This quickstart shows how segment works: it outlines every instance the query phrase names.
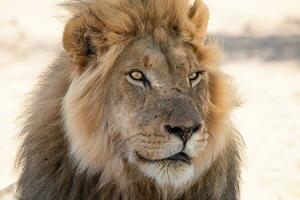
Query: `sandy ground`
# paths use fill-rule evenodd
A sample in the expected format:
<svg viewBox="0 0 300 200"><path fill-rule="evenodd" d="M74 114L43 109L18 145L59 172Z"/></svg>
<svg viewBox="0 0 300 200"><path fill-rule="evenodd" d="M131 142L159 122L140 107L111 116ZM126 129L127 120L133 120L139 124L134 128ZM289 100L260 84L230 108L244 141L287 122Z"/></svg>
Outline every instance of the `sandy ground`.
<svg viewBox="0 0 300 200"><path fill-rule="evenodd" d="M242 0L229 0L225 1L207 0L211 13L209 31L222 45L226 54L222 67L224 71L232 76L244 102L243 106L236 110L233 115L233 119L244 138L247 146L245 167L243 171L242 200L260 199L269 200L300 200L300 54L300 0ZM33 86L38 76L52 60L57 52L61 47L62 17L63 12L55 6L56 2L52 0L37 1L33 0L0 0L0 7L0 114L0 190L14 182L17 177L13 167L18 142L17 138L18 126L16 119L21 110L24 99ZM1 199L9 199L8 196Z"/></svg>

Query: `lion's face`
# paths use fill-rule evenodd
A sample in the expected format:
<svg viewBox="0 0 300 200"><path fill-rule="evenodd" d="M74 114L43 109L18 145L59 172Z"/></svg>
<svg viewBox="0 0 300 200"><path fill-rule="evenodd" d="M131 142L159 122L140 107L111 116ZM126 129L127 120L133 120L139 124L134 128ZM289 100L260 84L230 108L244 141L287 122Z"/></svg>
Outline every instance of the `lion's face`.
<svg viewBox="0 0 300 200"><path fill-rule="evenodd" d="M111 91L113 96L112 107L112 114L116 124L116 128L120 133L126 147L127 151L123 156L132 164L137 166L143 173L153 178L160 184L166 185L179 186L187 181L191 181L194 176L194 161L207 144L208 134L206 130L206 115L205 111L208 88L207 82L207 78L205 70L197 60L192 50L180 44L174 44L168 47L161 47L157 45L151 40L147 40L143 39L135 42L126 49L124 51L117 60L115 65L112 80L114 80Z"/></svg>
<svg viewBox="0 0 300 200"><path fill-rule="evenodd" d="M204 67L197 58L191 47L182 43L177 42L164 46L156 44L152 39L140 39L133 42L124 49L116 59L110 71L106 72L106 77L101 77L104 69L90 69L73 80L65 100L64 113L68 136L71 142L71 150L85 167L104 168L105 160L109 159L138 169L142 174L155 180L160 185L164 186L179 187L184 184L191 183L199 174L198 166L201 153L205 149L209 139L207 128L208 95L209 91L208 82L208 75Z"/></svg>
<svg viewBox="0 0 300 200"><path fill-rule="evenodd" d="M64 47L70 55L74 72L70 78L71 83L67 93L64 98L63 109L64 126L69 143L71 154L81 170L89 170L93 172L101 172L105 181L109 179L118 180L118 185L127 185L129 176L131 181L137 181L145 178L156 183L164 188L184 188L200 177L222 150L226 143L226 127L222 125L233 105L230 88L226 78L216 67L218 59L218 49L211 43L204 43L205 34L208 18L208 11L205 5L198 0L191 8L185 1L184 7L181 1L170 1L165 8L158 0L151 7L143 1L136 3L128 1L125 7L105 1L112 9L110 13L103 10L100 1L88 9L84 9L85 14L80 14L69 21L65 28L64 37ZM119 14L109 15L116 12Z"/></svg>

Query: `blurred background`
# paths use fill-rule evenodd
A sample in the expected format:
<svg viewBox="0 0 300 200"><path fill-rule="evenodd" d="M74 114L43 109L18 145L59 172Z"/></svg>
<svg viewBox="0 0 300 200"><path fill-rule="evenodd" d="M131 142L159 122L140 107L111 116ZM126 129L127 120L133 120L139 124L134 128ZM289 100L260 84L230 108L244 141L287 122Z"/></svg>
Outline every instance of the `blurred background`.
<svg viewBox="0 0 300 200"><path fill-rule="evenodd" d="M243 170L242 200L300 200L300 0L228 0L224 1L216 0L206 0L210 10L211 15L208 32L219 41L225 52L225 57L221 68L232 76L244 102L242 106L233 113L233 120L243 136L247 145L245 166ZM53 59L61 46L61 40L64 21L64 11L57 7L58 0L0 0L0 190L15 182L16 174L13 168L18 143L17 136L19 126L16 119L21 110L23 101L27 93L31 90L39 75ZM2 199L9 199L8 195Z"/></svg>

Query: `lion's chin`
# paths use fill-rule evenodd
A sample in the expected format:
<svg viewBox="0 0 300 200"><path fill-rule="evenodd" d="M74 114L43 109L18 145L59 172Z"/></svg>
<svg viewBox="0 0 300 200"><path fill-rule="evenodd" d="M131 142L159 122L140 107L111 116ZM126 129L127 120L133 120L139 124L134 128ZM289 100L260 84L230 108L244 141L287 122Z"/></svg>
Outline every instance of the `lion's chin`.
<svg viewBox="0 0 300 200"><path fill-rule="evenodd" d="M170 188L179 189L183 189L185 188L193 182L193 179L195 175L194 170L192 163L188 163L183 161L165 160L158 160L160 161L150 162L144 161L138 163L139 169L148 177L154 180L157 184L159 186L163 188L167 187Z"/></svg>

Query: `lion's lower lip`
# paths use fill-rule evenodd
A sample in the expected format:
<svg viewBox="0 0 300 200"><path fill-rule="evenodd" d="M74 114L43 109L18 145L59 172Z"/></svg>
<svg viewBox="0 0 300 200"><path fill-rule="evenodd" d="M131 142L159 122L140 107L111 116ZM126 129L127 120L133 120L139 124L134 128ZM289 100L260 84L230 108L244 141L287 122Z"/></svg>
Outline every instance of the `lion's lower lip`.
<svg viewBox="0 0 300 200"><path fill-rule="evenodd" d="M182 152L175 154L165 159L169 160L173 160L185 162L189 164L191 164L191 160L189 156Z"/></svg>
<svg viewBox="0 0 300 200"><path fill-rule="evenodd" d="M144 161L151 162L158 162L168 160L182 162L184 162L188 164L191 164L191 158L189 156L182 152L178 152L180 153L177 153L169 157L162 159L153 160L145 158L137 153L136 153L139 158L140 159Z"/></svg>

